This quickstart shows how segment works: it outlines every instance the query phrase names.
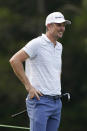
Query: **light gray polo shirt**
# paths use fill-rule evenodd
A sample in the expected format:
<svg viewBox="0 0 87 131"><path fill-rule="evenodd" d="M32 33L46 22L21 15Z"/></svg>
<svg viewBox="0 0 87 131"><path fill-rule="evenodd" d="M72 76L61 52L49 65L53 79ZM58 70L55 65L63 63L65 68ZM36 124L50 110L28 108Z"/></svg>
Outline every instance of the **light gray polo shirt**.
<svg viewBox="0 0 87 131"><path fill-rule="evenodd" d="M56 46L54 48L54 45L48 38L45 34L41 34L43 35L32 40L27 44L26 43L25 47L22 49L31 57L27 59L25 63L25 71L28 78L33 87L40 91L44 94L51 95L51 96L60 95L61 93L61 77L60 79L61 71L61 61L62 47L61 43L57 42Z"/></svg>

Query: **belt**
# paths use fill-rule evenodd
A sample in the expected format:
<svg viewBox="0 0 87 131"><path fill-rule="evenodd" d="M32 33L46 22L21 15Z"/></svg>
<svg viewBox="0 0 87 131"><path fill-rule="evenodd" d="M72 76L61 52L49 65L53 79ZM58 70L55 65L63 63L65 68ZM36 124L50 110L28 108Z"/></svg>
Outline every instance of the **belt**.
<svg viewBox="0 0 87 131"><path fill-rule="evenodd" d="M43 96L48 98L56 100L57 99L61 98L63 96L59 95L54 96L46 95L43 94Z"/></svg>

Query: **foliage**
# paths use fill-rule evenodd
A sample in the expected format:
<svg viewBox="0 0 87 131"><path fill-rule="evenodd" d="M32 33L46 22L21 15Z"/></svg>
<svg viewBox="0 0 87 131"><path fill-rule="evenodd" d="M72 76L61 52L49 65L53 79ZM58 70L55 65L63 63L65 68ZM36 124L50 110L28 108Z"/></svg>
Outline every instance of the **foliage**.
<svg viewBox="0 0 87 131"><path fill-rule="evenodd" d="M61 0L49 1L51 0L46 1L46 0L29 1L17 0L14 1L10 0L9 1L5 0L0 0L0 33L1 31L0 38L0 72L1 76L0 83L0 123L6 124L10 124L12 123L15 125L27 125L28 127L28 120L25 114L14 119L10 118L9 116L14 113L20 111L25 108L25 98L27 94L27 93L23 86L13 73L13 72L9 64L9 60L11 56L21 48L30 40L39 35L43 32L45 32L45 27L44 25L45 21L45 17L51 12L55 11L59 11L63 12L66 18L71 20L72 22L71 26L66 26L66 31L62 40L59 40L62 42L63 46L63 59L62 86L62 92L70 92L71 94L71 102L66 104L63 103L62 118L60 127L60 131L70 130L73 131L79 131L86 130L87 112L87 104L86 106L87 98L87 94L86 96L87 90L87 82L86 78L87 70L87 60L86 62L87 54L87 27L86 23L87 19L87 2L86 0L80 1L82 0L66 0L68 1Z"/></svg>

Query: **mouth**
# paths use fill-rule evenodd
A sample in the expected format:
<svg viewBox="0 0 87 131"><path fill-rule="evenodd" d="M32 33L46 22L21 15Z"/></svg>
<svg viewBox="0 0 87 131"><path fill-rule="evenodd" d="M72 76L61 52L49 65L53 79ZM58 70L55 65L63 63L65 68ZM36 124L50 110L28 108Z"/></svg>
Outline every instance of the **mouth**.
<svg viewBox="0 0 87 131"><path fill-rule="evenodd" d="M59 31L61 32L58 32L58 36L61 37L63 36L63 32Z"/></svg>
<svg viewBox="0 0 87 131"><path fill-rule="evenodd" d="M63 32L57 32L61 35L63 35Z"/></svg>

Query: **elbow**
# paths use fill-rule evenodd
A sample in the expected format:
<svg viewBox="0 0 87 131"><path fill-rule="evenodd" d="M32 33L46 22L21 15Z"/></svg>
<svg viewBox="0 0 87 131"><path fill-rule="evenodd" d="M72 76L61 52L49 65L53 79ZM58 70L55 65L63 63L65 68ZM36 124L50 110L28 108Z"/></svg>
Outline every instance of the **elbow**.
<svg viewBox="0 0 87 131"><path fill-rule="evenodd" d="M12 57L9 61L9 62L11 66L14 65L15 61L14 57Z"/></svg>

